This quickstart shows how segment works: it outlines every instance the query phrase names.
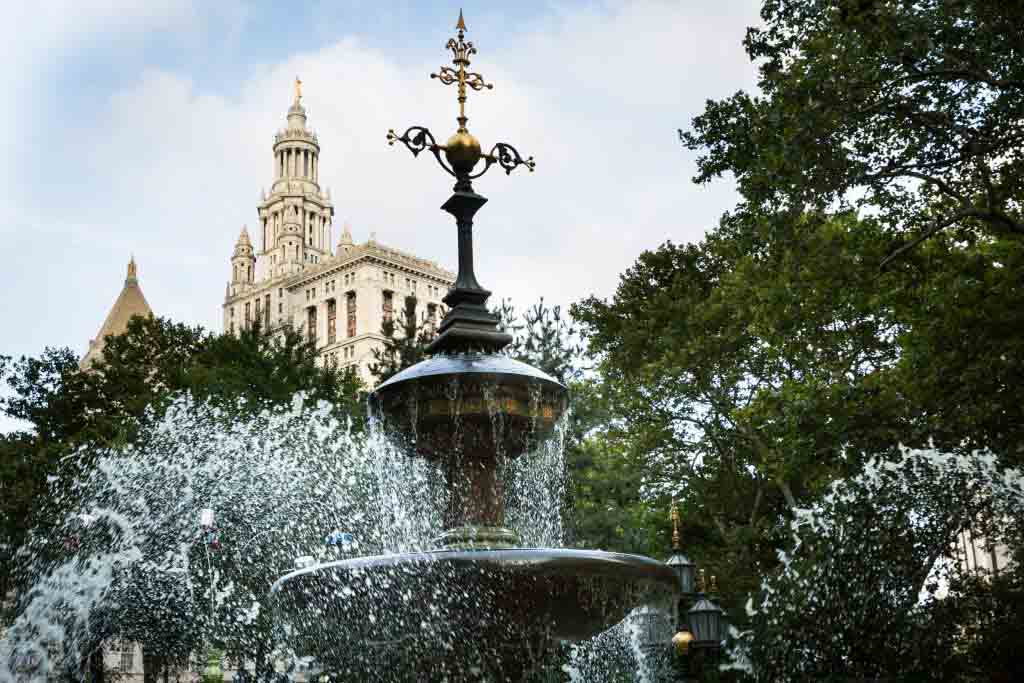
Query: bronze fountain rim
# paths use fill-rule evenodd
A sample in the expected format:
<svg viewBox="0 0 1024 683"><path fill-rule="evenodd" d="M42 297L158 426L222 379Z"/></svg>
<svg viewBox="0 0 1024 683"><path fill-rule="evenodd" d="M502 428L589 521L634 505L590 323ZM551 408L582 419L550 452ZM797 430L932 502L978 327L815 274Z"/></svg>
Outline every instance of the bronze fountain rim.
<svg viewBox="0 0 1024 683"><path fill-rule="evenodd" d="M286 584L302 577L348 571L398 569L429 565L441 565L542 575L551 574L569 576L564 570L571 569L573 576L596 576L634 581L647 581L678 592L678 578L671 568L655 559L640 555L594 550L537 547L533 548L519 548L459 550L442 549L378 555L343 559L294 570L278 578L271 588L271 593L280 593Z"/></svg>
<svg viewBox="0 0 1024 683"><path fill-rule="evenodd" d="M561 392L567 391L565 385L541 370L522 362L500 354L465 353L463 354L439 354L409 367L396 374L378 386L371 394L371 399L378 398L381 392L390 390L411 381L442 378L447 376L480 377L521 380L534 380L550 386Z"/></svg>

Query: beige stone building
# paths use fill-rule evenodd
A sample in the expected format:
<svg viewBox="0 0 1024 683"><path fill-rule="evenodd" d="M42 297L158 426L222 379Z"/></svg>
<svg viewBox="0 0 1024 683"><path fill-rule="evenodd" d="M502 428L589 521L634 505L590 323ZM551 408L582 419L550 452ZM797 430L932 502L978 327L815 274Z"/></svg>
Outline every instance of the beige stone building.
<svg viewBox="0 0 1024 683"><path fill-rule="evenodd" d="M320 186L320 148L316 134L307 127L307 119L298 88L295 99L287 114L287 125L275 135L273 145L273 184L257 207L256 245L244 226L231 256L231 274L223 306L223 330L234 333L258 323L266 330L289 324L315 341L322 361L342 367L355 367L366 384L373 384L368 368L374 360L373 349L382 347L382 323L392 317L397 320L408 296L416 297L419 322L439 322L443 315L442 300L456 276L435 263L379 243L372 234L366 242L356 243L347 224L332 248L334 207L329 193Z"/></svg>

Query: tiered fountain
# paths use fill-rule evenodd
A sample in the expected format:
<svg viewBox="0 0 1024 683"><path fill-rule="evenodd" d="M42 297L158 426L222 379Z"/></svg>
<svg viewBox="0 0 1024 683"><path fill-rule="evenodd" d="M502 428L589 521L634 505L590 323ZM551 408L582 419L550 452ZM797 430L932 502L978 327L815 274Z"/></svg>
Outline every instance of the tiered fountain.
<svg viewBox="0 0 1024 683"><path fill-rule="evenodd" d="M533 158L523 159L511 145L498 142L487 155L466 126L467 89L493 88L480 74L466 71L476 47L465 39L466 27L460 11L456 37L448 40L455 68L445 67L431 77L458 86L458 130L441 146L426 127L413 126L400 136L389 130L388 142L401 142L415 155L427 150L456 181L453 194L441 208L455 217L458 231L458 277L444 300L449 309L429 350L434 356L397 374L373 391L370 406L385 432L411 455L434 463L444 481L445 529L431 551L347 559L296 571L281 578L273 587L283 621L299 654L314 656L327 671L394 680L521 680L546 662L557 643L585 640L621 621L636 606L665 599L680 589L672 569L650 558L597 551L523 547L517 534L505 526L505 477L514 461L549 438L567 407L567 389L548 374L499 353L512 339L498 328L498 320L485 306L490 293L477 282L473 266L472 228L474 215L487 200L473 191L472 182L496 164L509 173L522 165L533 171Z"/></svg>

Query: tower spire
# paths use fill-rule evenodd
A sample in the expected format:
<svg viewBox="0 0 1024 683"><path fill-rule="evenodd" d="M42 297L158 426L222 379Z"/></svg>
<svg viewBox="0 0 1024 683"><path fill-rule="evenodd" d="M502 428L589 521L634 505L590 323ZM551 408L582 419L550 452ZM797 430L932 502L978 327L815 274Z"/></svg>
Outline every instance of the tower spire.
<svg viewBox="0 0 1024 683"><path fill-rule="evenodd" d="M125 284L133 283L137 283L137 266L134 260L134 254L132 253L130 257L130 260L127 266L127 273L126 280Z"/></svg>

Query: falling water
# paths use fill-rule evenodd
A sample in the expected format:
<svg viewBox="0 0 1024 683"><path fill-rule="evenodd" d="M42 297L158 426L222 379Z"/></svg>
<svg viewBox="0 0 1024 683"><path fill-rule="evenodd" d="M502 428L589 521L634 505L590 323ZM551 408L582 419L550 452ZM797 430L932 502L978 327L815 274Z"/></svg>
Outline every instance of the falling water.
<svg viewBox="0 0 1024 683"><path fill-rule="evenodd" d="M434 464L408 455L385 439L375 427L362 434L333 417L329 405L307 406L299 395L288 409L270 409L242 421L215 407L182 397L162 417L146 424L134 445L119 449L83 448L65 466L86 474L53 482L62 521L49 531L36 530L23 554L34 580L21 599L25 607L0 641L0 681L44 680L47 671L73 670L106 638L122 635L142 641L161 628L173 629L186 651L199 651L211 641L238 652L261 646L267 657L285 663L309 662L308 654L294 651L272 616L268 590L274 580L300 563L321 563L355 555L383 555L428 551L443 529L444 499L443 475ZM565 417L553 437L507 465L507 520L527 546L559 547L562 542L561 504L566 486L562 447ZM604 672L637 666L637 657L620 626L576 647L562 673L578 681L622 680ZM446 609L462 609L470 596L464 586L442 581L423 593L434 597L414 609L443 623ZM412 599L416 567L403 566L393 572L359 577L381 591L403 590ZM335 532L351 533L355 545L344 548L325 544L325 537ZM435 646L456 651L463 645L437 634ZM386 643L395 654L423 642ZM204 510L212 510L216 529L199 524ZM329 599L344 603L347 587L339 585ZM154 622L154 614L177 614L179 622ZM404 634L420 624L396 623L395 633ZM486 666L485 662L469 659L454 666ZM368 607L366 619L388 618Z"/></svg>

